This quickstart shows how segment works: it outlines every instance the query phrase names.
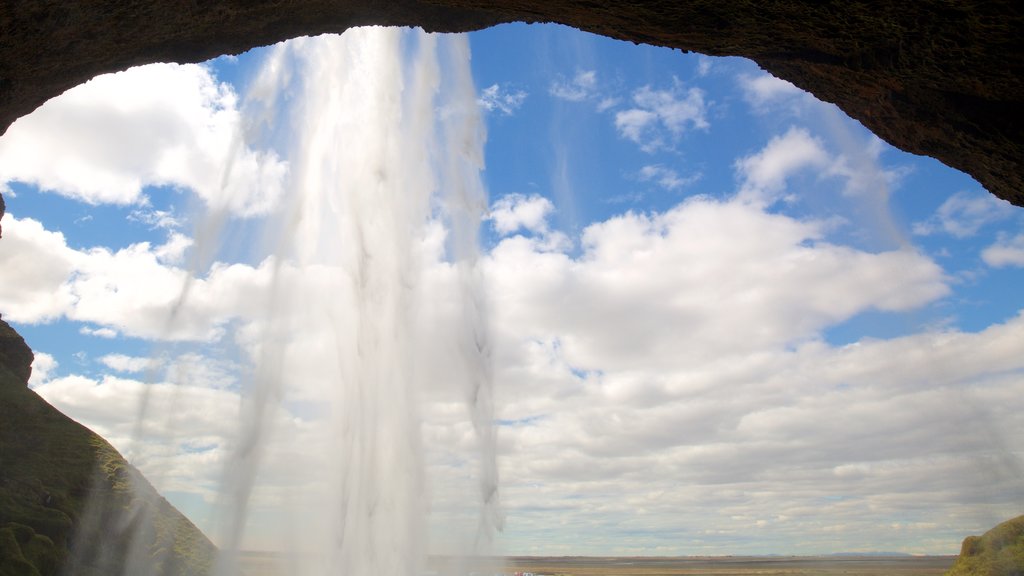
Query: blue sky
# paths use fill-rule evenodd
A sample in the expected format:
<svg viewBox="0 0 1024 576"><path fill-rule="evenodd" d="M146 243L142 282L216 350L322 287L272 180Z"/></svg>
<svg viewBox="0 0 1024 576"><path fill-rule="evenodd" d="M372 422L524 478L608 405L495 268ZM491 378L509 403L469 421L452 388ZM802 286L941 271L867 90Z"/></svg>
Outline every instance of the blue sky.
<svg viewBox="0 0 1024 576"><path fill-rule="evenodd" d="M1017 439L1024 431L1024 322L1018 288L1024 280L1024 212L990 196L966 175L884 144L842 113L739 58L716 58L618 42L556 26L506 25L469 35L476 106L486 132L482 178L491 200L481 228L479 267L490 313L498 461L505 528L496 549L512 554L806 554L856 550L956 554L961 538L1021 512L1024 490ZM112 440L173 501L216 538L218 497L245 395L257 312L275 262L269 248L284 230L307 235L309 220L292 230L287 217L298 180L300 139L333 121L292 114L289 110L335 110L316 96L344 66L307 41L188 66L158 65L100 79L68 92L14 125L0 141L0 184L8 201L0 250L0 313L22 333L38 355L32 387L47 400ZM421 307L412 315L415 367L431 550L450 551L470 526L474 436L460 394L438 383L451 376L445 341L459 339L450 257L451 227L432 203L412 241ZM319 401L306 390L285 396L279 444L271 445L244 546L273 548L284 493L302 490L304 479L273 468L277 451L306 462L302 447ZM352 133L335 133L337 151L372 147L379 135L359 122ZM135 421L140 390L149 390L154 424L140 436ZM439 121L461 115L457 90L433 111ZM280 70L319 62L322 72L298 82ZM316 346L295 335L296 363ZM399 52L411 59L418 42L407 38ZM409 155L431 143L404 142ZM457 75L446 69L438 76L443 87Z"/></svg>

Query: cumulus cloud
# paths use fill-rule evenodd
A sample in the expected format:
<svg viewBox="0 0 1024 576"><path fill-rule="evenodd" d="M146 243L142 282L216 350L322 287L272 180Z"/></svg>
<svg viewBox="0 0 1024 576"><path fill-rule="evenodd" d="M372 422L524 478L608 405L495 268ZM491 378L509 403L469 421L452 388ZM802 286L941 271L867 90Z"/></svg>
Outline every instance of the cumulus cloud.
<svg viewBox="0 0 1024 576"><path fill-rule="evenodd" d="M742 182L738 195L745 200L772 203L785 188L786 180L794 174L802 170L815 168L825 170L833 161L820 139L813 137L805 128L791 127L785 134L772 138L765 148L756 153L738 160L735 165Z"/></svg>
<svg viewBox="0 0 1024 576"><path fill-rule="evenodd" d="M621 136L634 142L647 152L651 152L668 147L683 134L688 127L692 129L707 129L709 125L706 116L708 105L703 91L694 87L687 89L677 80L670 89L656 90L649 86L645 86L635 91L632 96L633 107L616 113L615 118L615 125Z"/></svg>
<svg viewBox="0 0 1024 576"><path fill-rule="evenodd" d="M999 268L1011 266L1020 267L1024 267L1024 233L1013 237L1002 237L993 244L982 251L982 259L990 266Z"/></svg>
<svg viewBox="0 0 1024 576"><path fill-rule="evenodd" d="M122 354L109 354L100 358L98 361L108 368L117 372L130 373L139 373L156 364L156 361L147 357L135 357Z"/></svg>
<svg viewBox="0 0 1024 576"><path fill-rule="evenodd" d="M555 205L540 195L510 195L494 201L488 218L500 238L476 269L488 291L467 304L464 264L445 260L446 229L438 222L412 234L417 270L403 270L396 293L385 281L362 293L351 272L322 261L306 266L270 258L257 266L220 263L199 277L180 267L192 241L155 213L151 224L172 230L165 244L137 243L121 249L71 249L62 236L29 219L5 218L0 268L26 270L25 283L0 283L0 308L32 323L63 317L87 323L87 333L201 342L195 349L163 359L152 383L125 377L146 370L147 358L105 355L98 362L118 375L54 375L45 355L37 355L36 390L53 404L111 439L164 491L199 494L211 502L240 432L235 425L252 406L253 364L263 363L276 378L271 394L280 401L261 422L269 438L253 502L256 517L272 507L293 509L295 495L322 494L309 472L354 463L318 461L313 454L356 454L337 445L353 441L349 429L332 429L318 418L336 407L348 411L346 423L367 423L373 440L391 447L396 423L362 407L421 401L418 410L386 412L409 429L421 430L431 498L463 511L475 487L470 476L478 445L458 378L468 362L465 340L485 337L496 382L498 439L509 536L520 550L550 554L570 531L578 543L569 553L662 554L731 553L757 528L765 551L832 552L836 542L858 541L869 550L888 549L896 534L914 552L954 552L962 534L936 539L934 526L963 526L964 503L994 496L966 512L982 526L1022 497L1020 455L1011 442L1024 431L1024 361L1020 353L1024 315L975 333L946 329L834 346L826 331L865 312L906 312L927 308L949 293L948 279L936 263L913 249L869 253L830 242L828 223L766 212L765 206L787 192L791 177L805 172L854 180L856 171L805 129L793 128L736 163L739 194L724 201L699 196L660 212L614 214L570 238L550 228ZM615 121L622 135L640 144L666 146L687 130L706 127L704 97L678 85L669 90L640 89ZM407 313L414 315L412 346L375 369L407 369L416 394L337 386L358 381L354 356L337 357L339 351L403 340ZM651 163L636 176L672 190L683 177L667 166ZM487 333L467 331L467 313L490 312ZM379 296L403 302L395 318L373 307ZM140 396L147 397L145 425L139 426ZM1017 249L1019 237L992 245ZM992 262L1013 262L995 251Z"/></svg>
<svg viewBox="0 0 1024 576"><path fill-rule="evenodd" d="M757 520L773 528L766 552L817 522L829 521L871 546L884 546L885 536L870 534L880 520L921 522L920 535L949 512L949 493L967 497L981 489L1022 493L1011 463L1020 456L1001 452L991 437L1014 438L1024 424L1020 414L1024 362L1014 350L1024 331L1024 316L975 334L943 330L834 348L819 338L822 330L867 309L913 310L949 293L940 267L914 252L864 253L826 243L820 225L767 214L749 204L695 198L663 214L619 216L585 230L579 257L537 252L521 239L508 238L491 252L489 266L499 338L497 371L505 485L504 498L517 513L511 529L517 538L542 546L552 510L572 524L632 522L641 510L645 529L681 529L672 517L684 508L693 519L685 529L746 530ZM707 537L706 550L728 550L728 538ZM654 537L677 554L700 544L679 545ZM610 538L598 545L621 551L629 547ZM539 499L551 510L533 512L529 503ZM601 528L580 528L597 539L603 538ZM991 430L978 430L977 422L999 423ZM944 550L944 544L931 544L917 549ZM993 511L974 509L980 519ZM984 479L970 471L982 466Z"/></svg>
<svg viewBox="0 0 1024 576"><path fill-rule="evenodd" d="M203 496L212 503L216 496L217 485L229 452L239 411L239 398L237 394L201 386L184 386L161 382L149 384L140 381L107 375L97 379L76 375L52 379L34 388L37 393L70 417L85 424L109 441L136 466L162 491L182 491ZM141 427L137 420L143 405L139 403L145 392L147 417Z"/></svg>
<svg viewBox="0 0 1024 576"><path fill-rule="evenodd" d="M51 373L60 365L53 356L44 352L37 351L33 351L34 357L32 365L32 372L28 384L30 388L35 388L50 379Z"/></svg>
<svg viewBox="0 0 1024 576"><path fill-rule="evenodd" d="M118 331L111 328L95 328L84 326L79 329L80 334L108 339L112 339L118 337L119 335Z"/></svg>
<svg viewBox="0 0 1024 576"><path fill-rule="evenodd" d="M804 92L789 82L778 78L768 73L757 75L742 74L736 78L745 99L754 111L760 114L765 114L781 106L788 106L792 109L798 109L799 103L797 99L803 96Z"/></svg>
<svg viewBox="0 0 1024 576"><path fill-rule="evenodd" d="M139 222L153 229L163 229L172 230L180 228L181 222L174 215L171 211L156 210L147 207L133 210L128 217L129 221Z"/></svg>
<svg viewBox="0 0 1024 576"><path fill-rule="evenodd" d="M17 281L0 282L0 314L16 322L41 322L56 319L66 312L74 303L74 295L68 282L77 264L79 254L68 247L63 234L46 230L39 222L29 219L16 219L8 213L3 220L4 236L0 244L0 269L18 271Z"/></svg>
<svg viewBox="0 0 1024 576"><path fill-rule="evenodd" d="M712 58L705 56L698 57L698 62L697 66L696 73L698 77L703 77L707 75L711 71L712 67Z"/></svg>
<svg viewBox="0 0 1024 576"><path fill-rule="evenodd" d="M1015 477L999 470L1000 453L991 449L991 436L1013 438L1021 428L1024 316L975 334L943 330L834 348L822 339L822 331L867 310L914 311L949 293L942 270L922 254L906 251L867 253L827 242L827 225L764 212L756 203L696 197L661 213L625 213L587 227L580 236L581 253L547 249L515 231L544 232L553 207L541 197L517 195L495 202L506 235L483 259L492 322L503 489L511 538L543 551L552 511L573 526L597 549L642 552L662 544L666 553L729 551L728 537L687 532L687 548L658 531L699 530L725 533L758 524L771 529L768 550L827 518L834 527L881 547L889 533L875 534L882 519L912 533L950 513L950 496L991 489L1015 495ZM218 363L203 355L184 356L164 373L166 383L147 384L113 376L56 378L38 388L43 397L115 440L162 489L198 493L212 500L221 467L226 465L241 402L235 380L246 368ZM411 361L421 386L424 448L435 498L449 504L466 501L468 459L476 444L461 390L451 384L459 363L466 362L457 345L462 324L457 266L443 260L443 229L434 226L424 238L423 277L417 284L417 335ZM317 464L311 455L331 435L307 408L334 396L328 383L346 363L328 367L315 360L346 342L347 329L333 334L310 329L289 333L281 370L290 376L267 455L256 506L284 505L297 486L318 490L292 471ZM309 290L281 311L281 330L295 322L307 328L349 295L338 272L317 267L280 276L284 290ZM601 523L624 524L658 533L641 543L614 541ZM135 435L133 394L148 390L151 414L140 441ZM252 312L234 337L248 352L252 334L270 329ZM144 359L106 357L100 361L114 369L141 369ZM678 510L684 509L693 521L680 528Z"/></svg>
<svg viewBox="0 0 1024 576"><path fill-rule="evenodd" d="M965 238L973 236L984 226L1013 216L1016 210L1010 203L985 192L973 192L961 191L951 196L940 205L933 216L926 220L914 224L913 230L916 235L929 235L944 232L957 238Z"/></svg>
<svg viewBox="0 0 1024 576"><path fill-rule="evenodd" d="M194 243L193 239L188 237L183 234L175 232L170 234L166 243L162 245L155 247L153 251L158 261L165 264L180 264L183 262L185 253Z"/></svg>
<svg viewBox="0 0 1024 576"><path fill-rule="evenodd" d="M596 71L592 70L585 70L583 71L578 71L572 79L559 78L558 80L552 82L549 88L549 93L556 98L573 102L580 102L589 99L595 95L597 87L597 80Z"/></svg>
<svg viewBox="0 0 1024 576"><path fill-rule="evenodd" d="M652 182L665 189L671 191L676 191L696 181L700 176L699 174L687 177L681 177L676 170L660 165L656 164L654 165L647 165L641 168L637 175L638 179L643 182Z"/></svg>
<svg viewBox="0 0 1024 576"><path fill-rule="evenodd" d="M481 91L478 100L478 104L487 111L498 111L505 115L512 115L524 102L528 95L525 91L502 88L499 84L495 83Z"/></svg>
<svg viewBox="0 0 1024 576"><path fill-rule="evenodd" d="M10 232L0 244L0 266L19 270L19 281L0 285L0 308L6 316L17 322L33 323L48 322L62 317L98 326L80 328L83 334L112 338L119 333L151 339L192 340L211 340L221 337L224 323L255 308L270 275L271 262L265 262L258 268L240 264L216 264L205 277L197 278L177 266L192 240L180 234L173 234L166 244L155 247L143 241L115 251L100 247L83 250L69 248L62 234L45 230L36 220L11 218L4 221Z"/></svg>
<svg viewBox="0 0 1024 576"><path fill-rule="evenodd" d="M980 489L1022 493L1012 464L1019 456L1001 451L991 437L1015 438L1024 423L1019 414L1024 367L1015 343L1024 333L1024 316L975 334L945 330L834 347L821 340L822 331L866 310L914 310L950 293L942 270L922 254L906 251L867 253L827 243L823 224L768 214L749 203L695 198L661 214L624 214L586 228L579 256L539 251L522 237L506 237L490 254L487 265L497 332L496 367L505 500L514 512L509 528L515 540L543 547L552 512L611 549L625 553L630 546L589 522L632 523L655 534L661 529L739 531L759 522L773 530L765 551L785 547L786 538L823 521L878 550L887 536L871 533L882 521L923 537L953 509L948 494L968 497ZM682 548L671 536L646 535L637 545L650 552L659 542L669 552L728 550L728 537L687 533L695 539ZM682 508L694 519L683 528L673 519ZM945 544L919 541L917 550L945 550ZM978 430L977 422L994 422L992 430ZM808 544L807 553L823 550L822 544ZM974 509L979 519L994 511ZM970 470L984 468L983 479ZM544 512L531 508L541 500Z"/></svg>
<svg viewBox="0 0 1024 576"><path fill-rule="evenodd" d="M729 352L739 355L765 347L781 347L813 337L823 328L869 309L904 310L923 305L949 293L941 269L921 254L903 251L869 254L823 242L824 224L771 215L738 201L723 203L700 199L689 201L665 213L648 215L628 213L588 227L582 235L583 254L576 261L563 254L540 253L518 236L504 240L491 252L493 281L499 293L509 295L498 308L510 314L497 324L544 339L558 334L560 350L570 364L584 371L618 369L636 365L683 364ZM518 282L530 270L528 285ZM558 310L544 307L548 301ZM672 351L660 357L659 350Z"/></svg>
<svg viewBox="0 0 1024 576"><path fill-rule="evenodd" d="M508 194L494 202L486 218L491 221L495 229L499 234L506 235L511 234L521 229L536 233L542 233L548 230L547 218L554 210L554 205L550 200L538 194L528 196L520 194Z"/></svg>
<svg viewBox="0 0 1024 576"><path fill-rule="evenodd" d="M264 214L277 203L288 168L273 152L255 150L246 146L236 96L228 85L218 83L207 67L200 65L156 64L98 77L55 98L13 124L0 141L0 182L19 181L90 203L145 204L144 187L152 185L181 187L193 190L210 206L224 209L241 216Z"/></svg>

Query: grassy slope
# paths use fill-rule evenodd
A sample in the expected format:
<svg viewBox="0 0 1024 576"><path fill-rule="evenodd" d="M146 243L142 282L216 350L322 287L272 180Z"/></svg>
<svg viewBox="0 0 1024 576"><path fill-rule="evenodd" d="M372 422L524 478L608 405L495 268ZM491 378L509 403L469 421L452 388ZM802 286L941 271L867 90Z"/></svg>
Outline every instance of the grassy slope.
<svg viewBox="0 0 1024 576"><path fill-rule="evenodd" d="M62 414L26 387L31 353L19 335L0 319L0 576L44 576L60 574L102 575L133 574L173 575L207 574L215 552L213 545L194 525L157 494L154 488L103 439Z"/></svg>
<svg viewBox="0 0 1024 576"><path fill-rule="evenodd" d="M1024 514L999 524L981 536L968 536L963 543L960 555L951 569L947 572L945 576L1024 576Z"/></svg>

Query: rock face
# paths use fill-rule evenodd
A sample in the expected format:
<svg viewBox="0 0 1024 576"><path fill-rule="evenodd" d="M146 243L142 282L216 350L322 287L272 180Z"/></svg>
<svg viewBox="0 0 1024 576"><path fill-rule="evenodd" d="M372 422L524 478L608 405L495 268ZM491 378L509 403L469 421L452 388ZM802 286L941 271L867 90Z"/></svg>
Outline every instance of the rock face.
<svg viewBox="0 0 1024 576"><path fill-rule="evenodd" d="M467 31L506 22L556 22L615 38L719 55L750 57L769 71L839 106L887 141L909 152L930 155L975 177L988 191L1024 207L1024 124L1016 119L1024 99L1024 51L1019 32L1024 28L1024 4L1007 0L968 2L917 0L890 3L709 0L636 0L511 0L498 3L486 0L248 0L34 0L30 2L5 2L0 14L0 131L50 98L98 74L156 61L198 61L298 36L341 31L357 25L415 25L433 31Z"/></svg>
<svg viewBox="0 0 1024 576"><path fill-rule="evenodd" d="M60 413L27 387L33 355L23 339L5 322L0 319L0 576L53 576L59 574L102 576L121 574L197 575L209 573L215 552L213 545L193 524L156 493L155 489L102 438Z"/></svg>
<svg viewBox="0 0 1024 576"><path fill-rule="evenodd" d="M953 566L945 576L1024 576L1024 516L1019 516L996 526L981 536L969 536L963 542L961 552Z"/></svg>

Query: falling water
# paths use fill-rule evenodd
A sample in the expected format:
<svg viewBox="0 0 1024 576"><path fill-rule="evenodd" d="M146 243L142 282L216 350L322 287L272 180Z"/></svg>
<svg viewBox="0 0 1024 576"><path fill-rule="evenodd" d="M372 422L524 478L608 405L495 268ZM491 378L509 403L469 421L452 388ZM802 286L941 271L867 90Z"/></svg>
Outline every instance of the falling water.
<svg viewBox="0 0 1024 576"><path fill-rule="evenodd" d="M217 574L239 574L239 553L254 515L269 515L282 529L289 574L410 575L424 570L427 500L418 401L422 377L412 362L417 348L416 310L432 303L420 301L421 243L429 221L443 219L450 232L447 252L461 305L455 344L461 352L458 372L479 446L480 507L477 548L466 553L479 553L500 526L491 396L490 341L476 238L486 202L481 181L483 131L470 72L468 42L462 37L438 37L389 29L355 29L343 35L299 39L273 48L249 92L247 139L275 139L290 163L290 187L280 214L267 223L270 280L256 320L240 328L236 339L254 365L245 390L241 432L223 482ZM261 511L257 501L280 501L287 513ZM303 490L287 488L298 480Z"/></svg>

